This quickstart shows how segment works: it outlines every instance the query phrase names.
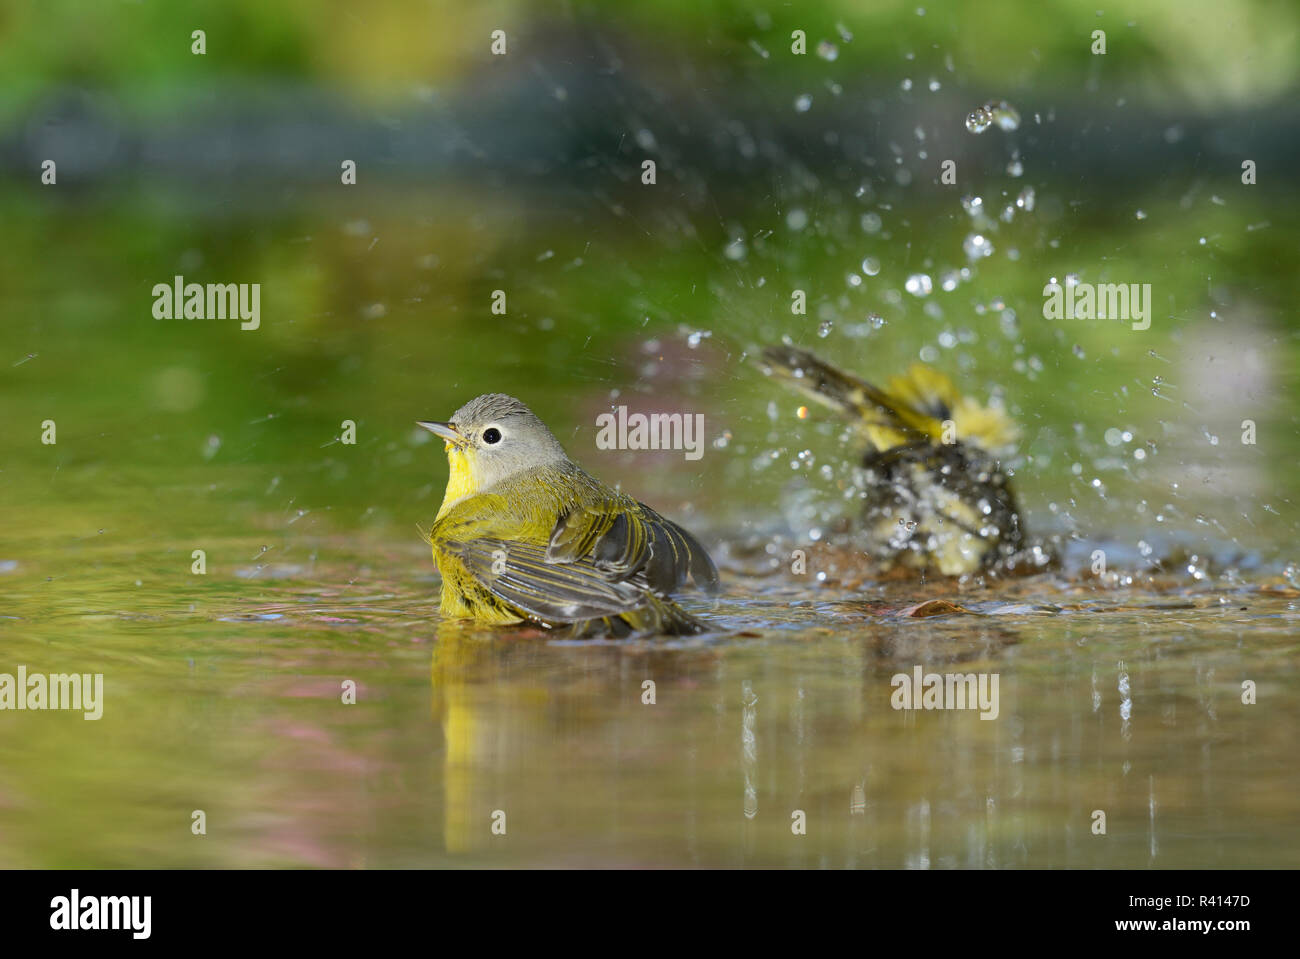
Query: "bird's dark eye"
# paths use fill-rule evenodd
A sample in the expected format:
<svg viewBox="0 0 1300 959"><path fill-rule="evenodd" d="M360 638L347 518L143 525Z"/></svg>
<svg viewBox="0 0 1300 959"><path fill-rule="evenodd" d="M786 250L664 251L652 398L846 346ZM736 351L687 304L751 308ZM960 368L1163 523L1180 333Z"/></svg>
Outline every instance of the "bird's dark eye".
<svg viewBox="0 0 1300 959"><path fill-rule="evenodd" d="M494 444L500 441L502 437L500 431L495 428L487 428L482 435L483 441L488 444Z"/></svg>

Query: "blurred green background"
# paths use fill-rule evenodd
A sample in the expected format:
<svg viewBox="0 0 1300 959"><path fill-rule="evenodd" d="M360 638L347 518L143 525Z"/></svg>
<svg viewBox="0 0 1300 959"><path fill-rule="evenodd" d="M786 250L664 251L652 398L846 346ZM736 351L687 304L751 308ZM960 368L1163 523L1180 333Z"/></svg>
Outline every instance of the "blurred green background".
<svg viewBox="0 0 1300 959"><path fill-rule="evenodd" d="M411 430L415 417L443 417L477 392L502 389L532 402L581 461L673 509L699 509L722 528L772 515L796 463L825 510L838 499L819 471L851 459L834 424L794 424L792 406L743 359L756 345L786 334L878 379L922 355L981 396L996 388L1026 427L1018 473L1032 524L1102 539L1136 522L1247 543L1276 511L1293 531L1296 327L1289 309L1296 269L1297 7L1284 3L1142 3L1109 12L1090 3L939 5L554 4L108 3L5 4L0 89L8 246L0 266L8 356L1 382L5 497L17 506L9 535L46 541L105 524L66 506L92 499L181 540L300 508L359 537L399 537L437 506L441 458ZM706 412L710 440L726 440L699 464L594 450L594 416L613 402ZM189 281L261 283L263 329L244 333L227 321L154 321L150 289L178 273ZM1146 333L1119 322L1042 320L1042 286L1073 273L1084 282L1151 283L1156 317ZM1023 117L1019 131L969 134L961 120L987 99L1008 99ZM345 418L359 423L357 446L330 445ZM993 255L971 261L962 240L985 234ZM37 443L44 419L59 423L58 446ZM808 316L790 315L792 290L808 291ZM905 292L908 276L931 277L928 297ZM1258 422L1258 446L1240 443L1242 419ZM943 159L957 161L957 186L938 183ZM40 184L42 160L57 161L58 185ZM506 30L507 56L490 55L492 30ZM489 313L494 289L508 293L507 316ZM357 185L340 184L341 161L358 163ZM1256 161L1258 185L1241 184L1241 160ZM793 29L806 31L808 54L790 53ZM639 182L644 158L658 164L656 185ZM190 53L194 29L206 31L206 55ZM1106 55L1091 54L1095 29L1106 31ZM1108 428L1133 437L1109 446Z"/></svg>

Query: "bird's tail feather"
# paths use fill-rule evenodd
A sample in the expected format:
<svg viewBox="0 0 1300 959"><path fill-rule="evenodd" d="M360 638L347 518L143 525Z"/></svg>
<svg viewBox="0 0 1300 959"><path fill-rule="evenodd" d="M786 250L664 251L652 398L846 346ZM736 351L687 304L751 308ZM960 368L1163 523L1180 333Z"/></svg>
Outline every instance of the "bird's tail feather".
<svg viewBox="0 0 1300 959"><path fill-rule="evenodd" d="M822 360L810 352L792 346L780 345L763 348L762 358L768 373L779 381L860 422L862 426L891 429L919 439L935 432L936 424L933 418L875 386Z"/></svg>

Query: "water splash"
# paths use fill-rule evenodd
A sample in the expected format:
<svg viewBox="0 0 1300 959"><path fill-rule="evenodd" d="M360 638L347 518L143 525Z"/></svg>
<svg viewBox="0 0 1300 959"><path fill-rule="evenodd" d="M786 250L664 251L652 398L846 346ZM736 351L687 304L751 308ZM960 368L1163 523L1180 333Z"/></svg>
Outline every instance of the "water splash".
<svg viewBox="0 0 1300 959"><path fill-rule="evenodd" d="M1017 110L1005 100L989 101L989 102L968 114L965 123L967 130L974 134L980 134L995 124L1006 133L1018 129L1020 122L1020 116Z"/></svg>
<svg viewBox="0 0 1300 959"><path fill-rule="evenodd" d="M994 248L990 240L984 234L972 233L967 236L963 242L963 250L969 259L973 261L990 256L994 252Z"/></svg>
<svg viewBox="0 0 1300 959"><path fill-rule="evenodd" d="M905 282L905 288L907 292L917 297L924 297L929 295L932 291L932 279L928 274L920 273L909 275Z"/></svg>
<svg viewBox="0 0 1300 959"><path fill-rule="evenodd" d="M993 121L992 114L983 106L968 114L965 123L966 127L972 134L980 134L987 130Z"/></svg>

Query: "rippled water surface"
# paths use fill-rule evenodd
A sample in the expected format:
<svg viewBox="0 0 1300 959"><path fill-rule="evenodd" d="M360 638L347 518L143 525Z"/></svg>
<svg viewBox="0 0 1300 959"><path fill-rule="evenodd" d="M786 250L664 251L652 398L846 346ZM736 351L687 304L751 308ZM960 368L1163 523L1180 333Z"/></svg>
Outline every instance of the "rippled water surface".
<svg viewBox="0 0 1300 959"><path fill-rule="evenodd" d="M1120 588L1050 574L961 592L950 582L854 587L748 575L731 559L728 595L714 608L696 603L718 633L682 640L565 643L524 628L493 633L437 620L434 576L418 543L361 555L338 543L272 562L252 540L222 543L223 552L248 558L230 581L195 589L190 574L113 562L97 536L75 550L79 559L5 573L4 657L34 670L103 672L106 688L103 719L90 723L75 713L7 713L0 728L0 864L7 866L796 866L839 867L1296 865L1300 824L1294 736L1300 716L1296 590L1283 580L1219 589L1172 577L1158 588ZM976 712L891 709L892 676L923 671L998 674L999 714L986 722ZM205 811L207 835L191 835L192 811ZM1257 705L1242 705L1243 681L1257 684ZM343 704L342 683L356 682L356 704ZM1094 810L1105 812L1106 835L1093 835ZM791 832L802 810L807 834Z"/></svg>

